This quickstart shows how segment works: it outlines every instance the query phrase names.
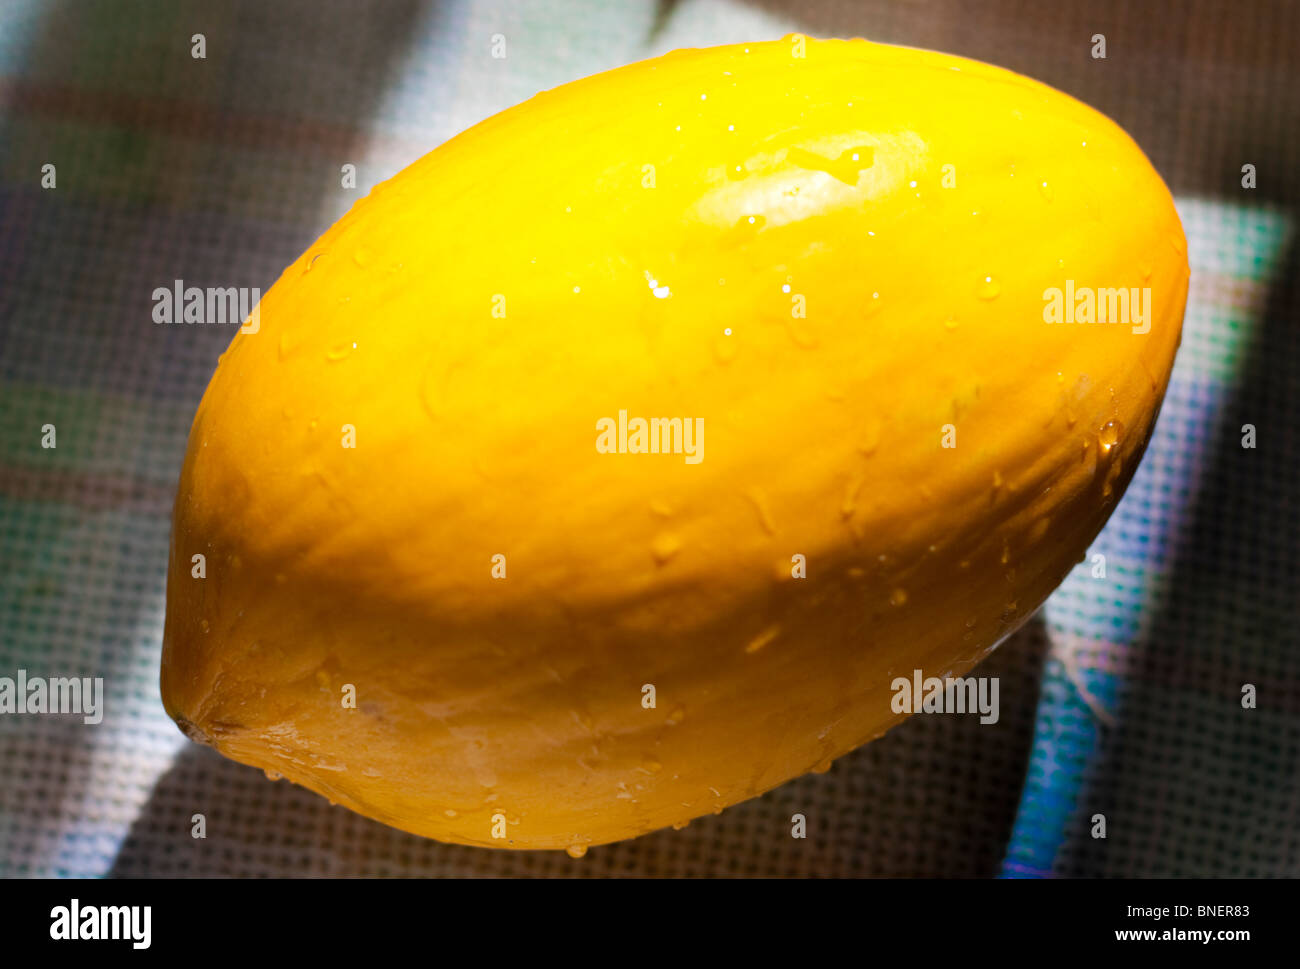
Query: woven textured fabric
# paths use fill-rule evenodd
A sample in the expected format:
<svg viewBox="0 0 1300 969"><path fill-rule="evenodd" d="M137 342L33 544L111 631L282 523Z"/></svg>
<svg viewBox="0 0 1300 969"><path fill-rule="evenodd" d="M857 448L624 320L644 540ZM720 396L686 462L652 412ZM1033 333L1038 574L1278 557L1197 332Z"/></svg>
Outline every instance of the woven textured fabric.
<svg viewBox="0 0 1300 969"><path fill-rule="evenodd" d="M106 715L94 728L70 717L0 716L0 876L195 875L1296 875L1300 866L1300 508L1295 497L1300 461L1300 308L1294 247L1300 171L1300 12L1291 3L929 2L925 0L552 3L260 0L214 4L188 0L8 0L0 18L0 674L103 676ZM231 328L154 326L151 293L161 285L268 287L291 260L368 189L462 129L547 87L670 49L776 37L795 30L943 49L1024 71L1105 111L1133 134L1172 187L1186 228L1193 274L1182 348L1154 438L1130 489L1093 549L1033 621L986 660L979 673L1001 678L1001 721L918 716L832 766L718 815L572 859L561 853L497 852L438 844L394 831L185 741L163 712L157 686L170 505L192 415ZM808 838L790 838L790 815L808 816ZM1241 686L1257 686L1259 709L1242 710ZM40 447L42 425L57 426L58 449ZM1241 188L1242 165L1257 166L1258 189ZM207 839L189 836L194 813L207 816ZM357 188L340 187L342 165L357 165ZM44 164L56 165L57 189L40 188ZM1089 56L1096 33L1107 36L1107 59ZM1258 447L1241 448L1245 423L1256 425ZM1093 814L1106 815L1107 838L1092 838ZM191 57L192 35L202 33L207 58ZM494 34L505 36L506 58L491 57Z"/></svg>

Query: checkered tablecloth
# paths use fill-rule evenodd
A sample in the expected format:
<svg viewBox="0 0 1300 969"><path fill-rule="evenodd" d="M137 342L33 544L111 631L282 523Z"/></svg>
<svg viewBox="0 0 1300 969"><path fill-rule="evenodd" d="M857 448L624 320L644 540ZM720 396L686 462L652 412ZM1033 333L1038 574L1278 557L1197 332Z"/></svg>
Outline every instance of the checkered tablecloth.
<svg viewBox="0 0 1300 969"><path fill-rule="evenodd" d="M1300 869L1300 512L1295 498L1300 461L1300 314L1294 246L1300 147L1300 12L1286 3L937 2L458 2L258 0L4 0L0 19L0 674L104 676L107 714L96 728L67 717L0 716L0 876L139 874L1295 875ZM818 774L690 826L595 850L579 861L558 853L509 853L442 845L388 829L187 742L163 712L157 688L170 505L193 412L231 329L153 325L151 292L182 278L187 285L269 287L281 270L366 190L465 127L544 88L676 47L772 38L794 30L946 49L1026 72L1088 101L1130 129L1174 190L1188 236L1192 281L1182 347L1158 427L1136 480L1091 552L1106 555L1106 577L1081 564L1028 627L990 657L980 672L1002 677L1002 719L993 727L962 718L916 718ZM797 810L809 818L809 838L790 839L787 818ZM208 839L189 837L190 816L207 815ZM339 187L343 164L357 165L357 189ZM1243 164L1257 166L1258 189L1241 188ZM1107 59L1089 56L1095 33L1107 35ZM1257 686L1258 709L1241 708L1245 683ZM57 426L57 449L40 447L44 424ZM1258 447L1240 446L1245 423L1256 425ZM41 188L43 165L55 165L56 188ZM1106 815L1107 838L1093 838L1094 814ZM194 34L203 34L206 58L193 58ZM489 54L499 33L508 56Z"/></svg>

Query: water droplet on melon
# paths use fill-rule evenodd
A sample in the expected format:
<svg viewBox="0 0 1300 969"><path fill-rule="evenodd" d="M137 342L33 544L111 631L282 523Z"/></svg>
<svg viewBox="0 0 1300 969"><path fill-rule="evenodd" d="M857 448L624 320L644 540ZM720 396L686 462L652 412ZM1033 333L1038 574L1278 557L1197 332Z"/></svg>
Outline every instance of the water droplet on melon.
<svg viewBox="0 0 1300 969"><path fill-rule="evenodd" d="M780 630L779 626L773 626L766 629L747 644L745 648L746 653L755 653L761 650L777 638L780 634Z"/></svg>
<svg viewBox="0 0 1300 969"><path fill-rule="evenodd" d="M657 564L663 565L679 552L682 543L676 536L669 534L662 534L653 541L651 548L652 555Z"/></svg>
<svg viewBox="0 0 1300 969"><path fill-rule="evenodd" d="M1107 454L1119 443L1123 430L1122 424L1116 420L1110 420L1099 431L1098 438L1103 454Z"/></svg>
<svg viewBox="0 0 1300 969"><path fill-rule="evenodd" d="M1000 285L994 276L990 275L986 275L978 281L976 288L976 294L979 299L986 301L996 299L1000 294L1001 290Z"/></svg>

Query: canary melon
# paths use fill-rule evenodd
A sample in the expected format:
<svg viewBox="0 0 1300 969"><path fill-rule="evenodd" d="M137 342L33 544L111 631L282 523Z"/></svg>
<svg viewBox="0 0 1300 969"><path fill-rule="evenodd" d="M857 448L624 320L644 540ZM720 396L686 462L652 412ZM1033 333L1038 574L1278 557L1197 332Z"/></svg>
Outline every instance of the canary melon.
<svg viewBox="0 0 1300 969"><path fill-rule="evenodd" d="M372 191L285 270L220 362L196 414L175 502L162 672L164 706L191 737L387 824L444 841L498 847L582 850L713 813L828 763L898 723L895 679L963 674L1030 615L1082 556L1122 494L1150 436L1178 344L1188 280L1185 239L1168 190L1132 139L1100 113L1038 82L959 57L870 43L791 39L674 53L549 90L462 133Z"/></svg>

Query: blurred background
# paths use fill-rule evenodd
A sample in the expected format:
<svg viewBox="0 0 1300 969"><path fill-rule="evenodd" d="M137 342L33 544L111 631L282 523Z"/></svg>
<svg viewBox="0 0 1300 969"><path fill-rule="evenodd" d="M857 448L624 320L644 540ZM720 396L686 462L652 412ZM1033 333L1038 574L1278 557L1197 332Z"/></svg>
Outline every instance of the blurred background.
<svg viewBox="0 0 1300 969"><path fill-rule="evenodd" d="M74 717L0 716L0 876L208 875L1259 876L1300 874L1300 318L1295 231L1300 189L1300 3L1052 0L693 0L497 2L486 0L0 0L0 675L104 676L106 715L95 728ZM562 853L506 853L438 844L391 830L186 741L163 712L157 687L170 507L192 415L233 327L154 325L152 290L173 284L270 288L280 271L370 188L466 127L551 86L680 47L772 39L794 31L942 49L1029 74L1089 103L1128 129L1172 188L1187 232L1192 280L1181 351L1155 435L1130 490L1089 554L1106 555L1106 577L1081 564L1029 625L990 656L978 672L1001 677L1001 720L991 727L963 717L916 717L834 765L721 814L573 859ZM808 815L808 839L788 837L792 812ZM190 838L190 816L207 815L207 840ZM58 449L40 447L45 423L58 426ZM1244 683L1258 687L1258 709L1242 710ZM1093 814L1107 815L1107 839L1090 837ZM340 187L342 165L356 165L356 189ZM57 188L41 188L45 164L56 165ZM1245 423L1256 426L1257 447L1241 447ZM1106 58L1093 58L1094 34L1105 35ZM1243 165L1255 166L1256 187L1243 188ZM195 33L204 35L205 58L192 57Z"/></svg>

